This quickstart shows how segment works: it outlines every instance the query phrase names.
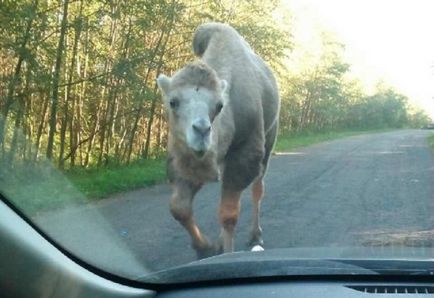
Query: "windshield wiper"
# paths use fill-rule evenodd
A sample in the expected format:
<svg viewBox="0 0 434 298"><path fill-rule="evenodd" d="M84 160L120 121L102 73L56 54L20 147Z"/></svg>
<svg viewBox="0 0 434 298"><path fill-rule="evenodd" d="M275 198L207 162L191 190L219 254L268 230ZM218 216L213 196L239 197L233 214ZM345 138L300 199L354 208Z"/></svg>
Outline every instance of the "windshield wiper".
<svg viewBox="0 0 434 298"><path fill-rule="evenodd" d="M430 261L414 260L353 259L263 259L259 257L256 259L249 257L247 259L239 258L224 258L220 259L217 257L207 260L203 260L157 272L139 278L139 281L158 283L182 283L189 282L237 279L284 276L342 276L393 275L408 276L423 275L434 276L434 263Z"/></svg>
<svg viewBox="0 0 434 298"><path fill-rule="evenodd" d="M378 274L387 275L427 275L434 276L434 260L414 260L410 259L406 260L380 259L344 259L342 260L335 260L344 263L353 265L370 270L377 272Z"/></svg>
<svg viewBox="0 0 434 298"><path fill-rule="evenodd" d="M265 277L280 276L300 276L323 275L374 275L379 273L372 270L355 265L334 260L301 259L285 260L261 260L259 257L258 260L252 260L244 261L240 260L236 261L212 262L200 261L177 267L172 268L141 277L139 281L158 283L181 283L195 281L202 281Z"/></svg>

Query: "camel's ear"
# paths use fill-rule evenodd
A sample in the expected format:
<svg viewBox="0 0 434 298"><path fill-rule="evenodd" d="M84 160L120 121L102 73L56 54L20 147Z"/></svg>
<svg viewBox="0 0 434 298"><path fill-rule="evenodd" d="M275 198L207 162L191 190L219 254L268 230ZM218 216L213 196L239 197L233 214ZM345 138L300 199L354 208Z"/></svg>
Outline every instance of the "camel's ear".
<svg viewBox="0 0 434 298"><path fill-rule="evenodd" d="M168 94L169 92L170 85L171 81L171 78L166 76L167 75L161 74L160 74L157 79L157 84L159 88L163 94L164 95Z"/></svg>
<svg viewBox="0 0 434 298"><path fill-rule="evenodd" d="M221 81L220 79L220 86L223 94L226 90L228 85L228 84L226 80L222 79Z"/></svg>

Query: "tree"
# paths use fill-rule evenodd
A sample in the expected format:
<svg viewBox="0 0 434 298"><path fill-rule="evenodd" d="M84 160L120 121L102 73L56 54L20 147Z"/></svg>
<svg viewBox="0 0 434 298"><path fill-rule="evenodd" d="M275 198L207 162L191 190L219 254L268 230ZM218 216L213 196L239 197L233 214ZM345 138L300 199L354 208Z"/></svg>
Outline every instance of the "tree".
<svg viewBox="0 0 434 298"><path fill-rule="evenodd" d="M282 133L289 133L331 129L382 127L386 126L401 127L410 123L419 124L425 121L422 112L410 111L407 98L392 88L380 88L373 94L366 94L359 80L347 78L352 69L343 57L344 47L331 33L317 32L320 47L317 53L309 53L292 35L292 14L278 1L187 0L75 1L18 0L0 2L0 155L8 160L39 162L46 156L57 163L60 168L104 166L111 163L126 164L136 160L153 158L164 153L167 143L167 126L155 80L160 72L171 74L186 63L195 59L191 50L191 41L195 28L204 22L217 21L228 23L238 30L255 51L272 67L279 83L282 102L280 123Z"/></svg>
<svg viewBox="0 0 434 298"><path fill-rule="evenodd" d="M47 150L46 155L49 160L53 157L54 136L56 131L57 121L56 123L58 101L59 95L59 86L60 76L63 54L65 37L67 30L68 14L68 10L69 0L63 0L63 11L61 21L61 25L57 50L56 53L56 59L55 66L53 74L52 85L51 108L49 126L50 126L48 138Z"/></svg>
<svg viewBox="0 0 434 298"><path fill-rule="evenodd" d="M19 30L21 26L19 19L21 16L25 21L25 27L24 34L21 41L18 41L16 45L12 44L12 50L16 52L18 59L14 68L13 75L9 82L8 90L5 102L1 105L0 126L0 144L3 145L5 130L9 111L14 100L14 96L17 84L18 84L20 79L22 66L24 61L28 55L28 50L27 48L28 42L31 37L31 29L36 16L36 12L38 5L38 1L34 1L32 4L25 3L22 10L15 10L15 7L9 7L7 3L3 3L1 9L2 13L1 18L6 21L1 26L12 26L8 21L15 23ZM18 30L16 34L21 34Z"/></svg>

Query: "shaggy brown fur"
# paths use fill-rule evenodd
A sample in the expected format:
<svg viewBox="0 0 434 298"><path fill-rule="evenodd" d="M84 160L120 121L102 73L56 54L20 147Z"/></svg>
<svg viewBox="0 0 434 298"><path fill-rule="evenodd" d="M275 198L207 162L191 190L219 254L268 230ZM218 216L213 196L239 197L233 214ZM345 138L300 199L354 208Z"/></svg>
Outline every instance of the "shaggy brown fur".
<svg viewBox="0 0 434 298"><path fill-rule="evenodd" d="M190 85L200 87L204 87L211 90L220 91L218 81L217 75L215 71L204 63L200 61L197 61L186 65L177 75L173 77L171 84L172 88L178 88Z"/></svg>

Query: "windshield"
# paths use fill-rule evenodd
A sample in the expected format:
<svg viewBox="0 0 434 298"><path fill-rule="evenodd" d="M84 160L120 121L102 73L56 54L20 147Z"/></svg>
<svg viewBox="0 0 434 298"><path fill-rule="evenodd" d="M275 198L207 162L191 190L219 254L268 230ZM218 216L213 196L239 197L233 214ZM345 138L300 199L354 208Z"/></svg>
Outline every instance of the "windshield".
<svg viewBox="0 0 434 298"><path fill-rule="evenodd" d="M381 274L387 271L428 273L422 263L434 257L434 57L432 2L427 1L346 1L342 0L242 1L115 1L21 1L1 1L0 7L0 192L58 245L85 262L118 276L155 283L291 274Z"/></svg>

